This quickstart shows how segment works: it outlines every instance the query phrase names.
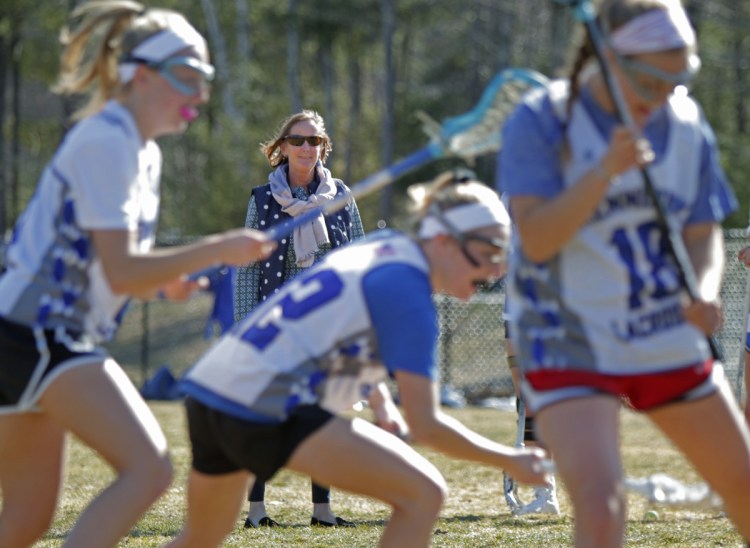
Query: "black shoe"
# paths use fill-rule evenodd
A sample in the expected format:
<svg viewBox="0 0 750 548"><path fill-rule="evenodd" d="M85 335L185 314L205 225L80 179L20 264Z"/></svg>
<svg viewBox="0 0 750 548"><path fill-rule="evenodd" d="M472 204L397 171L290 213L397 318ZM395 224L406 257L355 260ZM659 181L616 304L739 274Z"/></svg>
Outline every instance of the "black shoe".
<svg viewBox="0 0 750 548"><path fill-rule="evenodd" d="M311 526L332 527L338 526L339 527L356 527L356 524L350 521L348 521L340 517L335 517L335 523L324 521L314 517L311 517Z"/></svg>
<svg viewBox="0 0 750 548"><path fill-rule="evenodd" d="M248 529L249 528L272 527L276 527L281 525L280 524L266 515L259 520L257 527L251 520L247 517L244 523L244 528Z"/></svg>

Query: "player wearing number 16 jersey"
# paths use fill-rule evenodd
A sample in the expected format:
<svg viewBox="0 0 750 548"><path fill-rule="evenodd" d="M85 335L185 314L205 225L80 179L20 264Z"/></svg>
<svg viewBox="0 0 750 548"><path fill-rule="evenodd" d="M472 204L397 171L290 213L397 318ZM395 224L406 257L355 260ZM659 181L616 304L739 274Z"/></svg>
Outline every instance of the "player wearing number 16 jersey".
<svg viewBox="0 0 750 548"><path fill-rule="evenodd" d="M707 340L721 325L720 287L725 259L720 223L737 205L720 165L714 135L688 88L700 67L695 33L679 0L606 0L599 4L594 28L601 28L603 46L589 39L582 42L567 78L526 99L504 126L500 161L502 190L509 196L516 237L510 275L514 343L524 375L522 390L527 404L534 411L539 438L555 457L557 471L567 487L574 510L575 546L622 546L626 512L619 442L619 418L622 399L645 414L681 451L724 502L726 512L746 541L750 539L750 434ZM645 186L645 169L672 226L665 230ZM686 257L679 268L669 243L683 239ZM688 297L681 274L689 268L695 275L695 295ZM621 113L629 113L627 125L618 122Z"/></svg>
<svg viewBox="0 0 750 548"><path fill-rule="evenodd" d="M607 190L584 223L555 256L541 262L519 252L509 282L512 321L518 326L515 342L521 354L531 405L534 409L563 395L537 392L535 379L545 376L545 391L550 383L598 385L592 374L633 375L670 371L696 365L693 379L706 378L711 370L709 345L697 326L687 321L682 310L685 295L674 260L666 252L665 233L659 224L637 168L614 174ZM504 174L501 185L511 198L519 196L556 197L576 186L580 178L601 164L616 119L597 105L589 88L582 89L569 114L566 110L570 93L567 83L559 80L550 89L536 94L517 113L509 128L523 128L524 155L503 152ZM656 155L649 170L677 228L718 223L735 207L735 200L719 165L713 137L695 102L689 97L675 94L652 116L644 131ZM653 392L640 402L634 393L630 402L637 407L648 407L676 397L683 391L678 383L670 382L663 394ZM562 380L553 380L551 370L568 371ZM528 155L536 157L533 169L522 159ZM608 386L595 387L607 392ZM559 166L561 155L567 160Z"/></svg>
<svg viewBox="0 0 750 548"><path fill-rule="evenodd" d="M184 379L194 466L190 476L187 525L172 546L217 546L233 528L251 473L266 481L282 466L310 476L317 482L340 487L384 501L394 509L383 534L382 545L427 547L445 492L445 481L432 465L401 439L408 433L415 441L460 458L508 468L519 481L545 484L541 449L514 449L496 443L473 432L441 412L434 352L438 336L437 319L431 295L438 290L466 300L476 291L477 284L503 275L510 227L508 215L495 192L476 181L456 181L450 172L430 186L418 186L421 201L416 238L393 232L382 233L328 254L323 260L288 283L245 318L196 364ZM379 428L359 418L351 421L335 416L363 398L369 399ZM407 421L402 418L383 382L390 376L395 380Z"/></svg>

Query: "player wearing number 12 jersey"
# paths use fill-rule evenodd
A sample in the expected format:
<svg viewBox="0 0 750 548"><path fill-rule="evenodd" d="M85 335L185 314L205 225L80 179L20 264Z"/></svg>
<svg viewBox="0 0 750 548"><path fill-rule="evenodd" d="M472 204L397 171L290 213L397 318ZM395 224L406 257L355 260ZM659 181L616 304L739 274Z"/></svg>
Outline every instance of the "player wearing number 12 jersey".
<svg viewBox="0 0 750 548"><path fill-rule="evenodd" d="M310 476L318 483L339 487L384 501L394 509L381 541L384 546L427 546L445 494L445 482L436 468L400 439L408 433L416 441L453 456L509 469L519 481L545 484L541 448L514 449L496 443L468 429L440 410L435 349L438 333L437 318L431 295L439 290L465 300L476 292L477 285L504 274L510 220L497 194L480 182L457 180L450 172L430 185L420 185L413 192L421 201L416 238L388 231L328 254L322 261L283 286L229 332L184 378L193 461L190 477L187 524L172 546L218 546L235 525L250 474L265 482L282 466ZM377 426L360 419L349 420L335 416L365 397L371 404ZM397 410L384 383L390 375L396 382L406 421Z"/></svg>

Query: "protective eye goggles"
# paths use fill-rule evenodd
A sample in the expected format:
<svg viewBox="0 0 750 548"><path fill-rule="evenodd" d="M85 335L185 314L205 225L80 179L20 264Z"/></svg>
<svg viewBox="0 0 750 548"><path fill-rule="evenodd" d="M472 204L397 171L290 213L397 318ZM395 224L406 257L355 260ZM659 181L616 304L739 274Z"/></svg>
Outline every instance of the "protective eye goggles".
<svg viewBox="0 0 750 548"><path fill-rule="evenodd" d="M209 89L210 83L215 77L215 69L211 64L205 63L194 57L186 56L179 56L166 59L162 61L156 61L135 57L125 57L119 62L124 63L138 63L158 72L170 85L174 89L180 94L191 97ZM180 75L175 69L185 67L196 74L188 78L184 74Z"/></svg>
<svg viewBox="0 0 750 548"><path fill-rule="evenodd" d="M672 91L681 86L689 90L701 67L701 62L698 55L692 53L688 58L688 67L680 73L673 73L665 71L646 63L641 62L630 57L624 56L615 52L615 56L618 63L627 76L629 81L638 93L647 99L653 100L658 99L658 89L669 87Z"/></svg>
<svg viewBox="0 0 750 548"><path fill-rule="evenodd" d="M477 268L482 266L480 262L470 253L467 246L470 241L477 241L494 248L494 252L487 257L488 262L494 265L503 264L507 261L507 256L508 244L499 238L492 238L477 234L462 233L445 217L440 209L434 203L429 209L430 215L437 219L445 228L450 236L457 241L458 241L462 252L470 264Z"/></svg>
<svg viewBox="0 0 750 548"><path fill-rule="evenodd" d="M286 135L288 136L283 137L284 141L295 147L301 147L305 141L312 147L316 147L320 145L325 141L324 137L318 136Z"/></svg>

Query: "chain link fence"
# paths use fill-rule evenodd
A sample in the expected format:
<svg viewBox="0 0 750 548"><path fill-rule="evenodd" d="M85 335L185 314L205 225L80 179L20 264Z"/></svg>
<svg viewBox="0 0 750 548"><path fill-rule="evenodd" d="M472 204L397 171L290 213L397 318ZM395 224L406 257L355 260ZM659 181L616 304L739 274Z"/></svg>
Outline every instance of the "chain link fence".
<svg viewBox="0 0 750 548"><path fill-rule="evenodd" d="M750 278L747 270L737 259L737 253L748 244L744 230L735 230L725 231L726 253L727 263L722 286L722 297L725 316L724 327L718 335L717 340L723 359L727 376L731 382L738 399L748 397L744 392L743 374L744 366L744 348L748 310L748 302L750 286Z"/></svg>
<svg viewBox="0 0 750 548"><path fill-rule="evenodd" d="M435 301L439 314L440 334L437 352L443 384L448 385L470 403L476 403L488 398L512 396L513 389L504 349L504 329L502 319L504 290L478 294L467 303L443 296L436 296ZM210 297L204 295L189 303L173 303L161 302L147 303L133 302L122 329L113 344L113 352L137 382L148 377L156 365L169 365L178 376L210 346L211 341L205 338L205 321L211 309ZM743 230L727 230L725 236L727 261L722 290L725 315L724 327L716 339L723 357L726 373L736 394L744 399L742 375L749 280L745 267L736 260L737 253L747 242Z"/></svg>
<svg viewBox="0 0 750 548"><path fill-rule="evenodd" d="M504 334L502 319L504 291L480 294L466 304L447 297L437 296L436 301L440 316L440 334L438 354L442 376L442 381L462 393L469 402L477 402L489 397L504 397L514 393L503 346ZM724 363L727 376L738 397L742 394L743 352L745 335L748 277L744 266L736 260L737 253L747 242L743 230L729 230L725 232L727 262L722 291L725 314L724 327L716 338Z"/></svg>

